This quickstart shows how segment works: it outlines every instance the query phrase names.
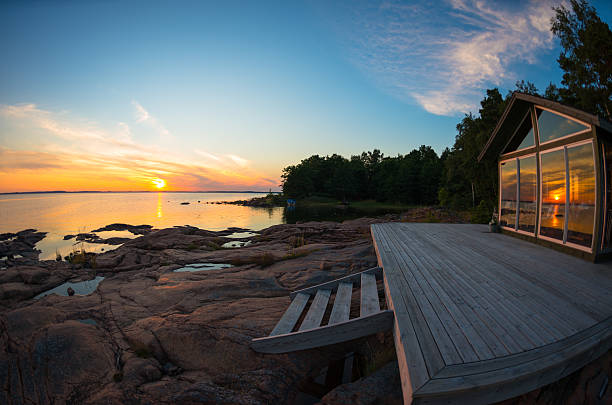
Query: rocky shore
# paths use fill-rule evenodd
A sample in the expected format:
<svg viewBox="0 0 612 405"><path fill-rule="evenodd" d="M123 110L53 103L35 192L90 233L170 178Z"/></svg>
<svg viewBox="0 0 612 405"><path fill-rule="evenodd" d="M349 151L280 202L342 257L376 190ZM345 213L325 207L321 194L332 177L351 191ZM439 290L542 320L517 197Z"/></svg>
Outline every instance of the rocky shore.
<svg viewBox="0 0 612 405"><path fill-rule="evenodd" d="M187 226L156 230L144 227L132 228L142 236L125 241L118 249L93 256L82 262L37 261L35 243L45 234L34 230L0 235L0 256L8 257L0 274L0 404L55 403L118 404L257 404L280 403L313 404L401 404L401 387L390 334L381 334L339 345L280 355L263 355L250 350L250 339L267 335L290 303L289 292L376 266L376 258L369 231L370 223L394 220L444 219L434 212L373 219L364 218L341 223L319 222L273 226L250 236L245 229L233 228L222 231L209 231ZM611 355L553 385L507 403L558 403L559 398L585 398L595 389L596 379L611 373ZM34 300L34 296L67 283L104 278L90 295L49 295ZM355 358L351 382L340 385L329 377L332 364L352 353ZM240 248L223 248L229 241L252 241ZM130 230L116 224L101 230Z"/></svg>

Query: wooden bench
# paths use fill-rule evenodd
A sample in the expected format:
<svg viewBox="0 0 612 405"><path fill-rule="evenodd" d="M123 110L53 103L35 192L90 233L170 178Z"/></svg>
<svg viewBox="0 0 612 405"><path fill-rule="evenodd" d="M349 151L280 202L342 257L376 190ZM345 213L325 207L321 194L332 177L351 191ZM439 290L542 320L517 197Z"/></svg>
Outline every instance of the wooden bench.
<svg viewBox="0 0 612 405"><path fill-rule="evenodd" d="M268 337L252 339L251 346L255 351L265 353L284 353L308 349L343 342L377 333L391 328L393 321L393 310L381 310L376 282L376 278L382 278L382 268L376 267L332 281L296 291L291 293L292 302ZM361 287L360 314L357 318L349 319L352 293L353 286ZM336 292L328 324L321 326L332 292ZM314 298L306 314L298 328L294 331L298 322L310 299L314 294Z"/></svg>

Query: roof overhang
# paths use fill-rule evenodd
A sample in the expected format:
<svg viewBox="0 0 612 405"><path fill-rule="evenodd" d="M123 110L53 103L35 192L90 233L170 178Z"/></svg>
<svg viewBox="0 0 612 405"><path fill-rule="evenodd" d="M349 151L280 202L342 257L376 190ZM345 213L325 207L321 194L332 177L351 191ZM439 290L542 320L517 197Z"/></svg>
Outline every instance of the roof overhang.
<svg viewBox="0 0 612 405"><path fill-rule="evenodd" d="M514 133L517 126L520 125L521 121L532 105L544 107L561 113L581 121L604 129L612 134L612 123L595 115L540 97L518 92L514 92L509 102L500 119L480 154L478 157L479 162L487 156L493 154L499 155Z"/></svg>

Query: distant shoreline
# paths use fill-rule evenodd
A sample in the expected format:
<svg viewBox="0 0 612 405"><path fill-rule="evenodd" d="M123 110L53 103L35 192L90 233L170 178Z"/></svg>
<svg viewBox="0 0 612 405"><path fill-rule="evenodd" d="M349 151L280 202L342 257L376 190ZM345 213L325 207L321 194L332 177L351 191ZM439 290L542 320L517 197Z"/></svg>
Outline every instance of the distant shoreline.
<svg viewBox="0 0 612 405"><path fill-rule="evenodd" d="M32 194L65 194L88 193L161 193L159 192L166 193L224 193L261 194L269 194L271 191L255 191L251 190L241 191L240 190L236 191L173 191L161 190L139 191L63 191L60 190L56 191L38 191L16 192L8 192L0 193L0 195L9 195ZM280 191L274 191L270 193L276 194L280 194Z"/></svg>

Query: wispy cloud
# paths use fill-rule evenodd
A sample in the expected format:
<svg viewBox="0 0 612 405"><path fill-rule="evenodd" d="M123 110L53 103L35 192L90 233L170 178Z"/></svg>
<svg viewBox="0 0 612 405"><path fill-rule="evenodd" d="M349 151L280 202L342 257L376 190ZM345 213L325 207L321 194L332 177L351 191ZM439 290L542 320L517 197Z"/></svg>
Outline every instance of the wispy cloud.
<svg viewBox="0 0 612 405"><path fill-rule="evenodd" d="M0 105L0 123L11 126L12 138L18 138L22 135L35 132L38 137L45 139L44 144L19 148L19 142L13 142L12 148L5 145L0 146L0 176L11 181L0 183L0 191L22 191L48 189L87 190L96 189L125 190L146 189L154 178L163 177L172 189L190 190L223 189L266 189L277 186L278 182L252 168L248 160L235 155L216 155L199 150L192 155L179 155L153 145L141 145L133 140L129 124L121 122L108 129L87 121L39 108L33 104L17 105Z"/></svg>
<svg viewBox="0 0 612 405"><path fill-rule="evenodd" d="M482 90L485 86L508 84L517 79L510 67L515 63L538 64L538 54L553 47L553 37L550 31L550 20L554 13L552 7L556 3L550 0L531 0L520 4L474 0L449 0L442 6L435 7L430 4L407 5L396 1L385 1L376 6L352 7L351 20L344 30L350 46L350 59L385 90L402 99L414 100L429 112L440 115L450 115L467 112L475 107L482 96Z"/></svg>
<svg viewBox="0 0 612 405"><path fill-rule="evenodd" d="M172 134L168 130L157 118L152 115L137 101L133 100L132 104L135 110L136 120L137 123L141 123L147 125L154 130L163 137L168 137Z"/></svg>

